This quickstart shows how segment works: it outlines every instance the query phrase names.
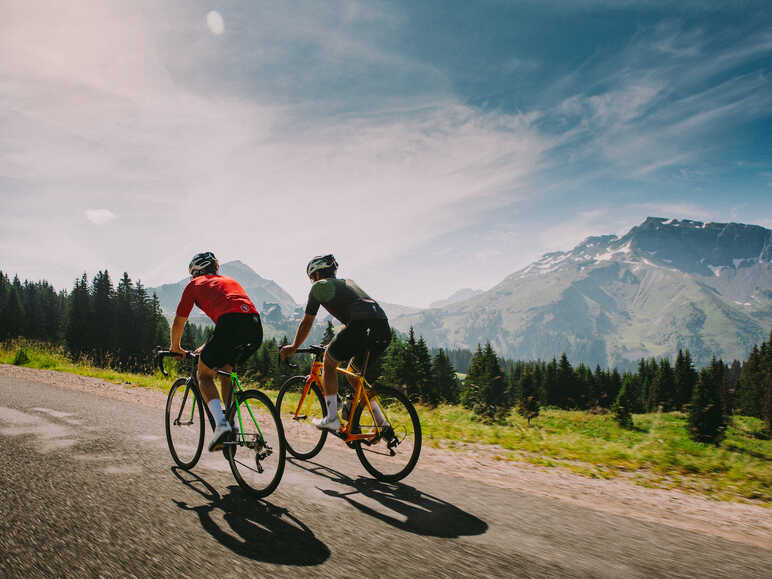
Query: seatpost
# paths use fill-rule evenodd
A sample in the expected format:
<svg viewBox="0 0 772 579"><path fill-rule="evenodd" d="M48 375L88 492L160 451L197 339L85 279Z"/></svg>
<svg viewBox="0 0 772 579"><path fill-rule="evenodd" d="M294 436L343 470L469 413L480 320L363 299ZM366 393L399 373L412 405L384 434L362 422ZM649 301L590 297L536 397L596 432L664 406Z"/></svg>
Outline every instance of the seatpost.
<svg viewBox="0 0 772 579"><path fill-rule="evenodd" d="M363 366L361 372L363 379L364 379L366 375L366 371L368 364L370 356L370 349L366 350L366 354Z"/></svg>

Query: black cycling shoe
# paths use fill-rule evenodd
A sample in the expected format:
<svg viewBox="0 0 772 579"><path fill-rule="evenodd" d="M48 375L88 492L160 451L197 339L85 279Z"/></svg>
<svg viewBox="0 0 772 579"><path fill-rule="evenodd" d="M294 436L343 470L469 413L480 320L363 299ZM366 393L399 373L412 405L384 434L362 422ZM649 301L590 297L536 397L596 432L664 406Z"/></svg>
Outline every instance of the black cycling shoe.
<svg viewBox="0 0 772 579"><path fill-rule="evenodd" d="M373 441L373 443L376 443L383 439L389 446L396 438L396 437L392 428L391 425L386 425L385 427L381 428L379 432L377 437Z"/></svg>

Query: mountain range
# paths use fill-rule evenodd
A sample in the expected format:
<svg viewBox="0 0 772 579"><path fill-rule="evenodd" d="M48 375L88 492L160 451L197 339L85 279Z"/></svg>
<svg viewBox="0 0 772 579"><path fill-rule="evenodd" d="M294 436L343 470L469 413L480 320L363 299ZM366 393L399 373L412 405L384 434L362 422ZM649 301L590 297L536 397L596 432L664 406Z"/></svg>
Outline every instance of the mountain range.
<svg viewBox="0 0 772 579"><path fill-rule="evenodd" d="M262 304L277 304L283 316L288 317L292 316L298 306L290 295L274 281L263 278L247 265L240 261L236 260L220 265L220 273L234 278L242 285L252 301L263 311ZM187 277L177 282L165 284L155 288L148 288L149 293L155 292L159 299L164 315L168 318L173 318L183 290L191 279ZM191 315L191 321L197 323L210 323L204 314L195 307Z"/></svg>
<svg viewBox="0 0 772 579"><path fill-rule="evenodd" d="M608 235L589 237L569 251L548 253L487 291L464 289L423 309L380 302L395 328L405 333L412 326L431 346L475 349L479 343L490 342L499 354L512 359L551 359L565 352L571 361L630 368L642 357L674 357L679 348L688 348L698 366L708 363L713 354L728 360L745 358L753 345L766 339L772 326L772 231L759 226L734 223L712 223L651 217L622 236ZM275 282L261 277L244 263L235 261L221 265L221 272L240 281L274 332L292 335L302 311L289 294ZM158 295L165 315L172 316L187 279L150 289Z"/></svg>
<svg viewBox="0 0 772 579"><path fill-rule="evenodd" d="M513 359L550 359L565 352L572 361L629 368L639 357L674 356L679 348L689 348L697 365L707 364L713 354L728 359L744 359L752 346L765 340L772 326L772 231L759 226L731 223L708 223L650 217L621 237L610 235L587 238L571 251L549 253L487 291L457 303L395 318L392 325L403 331L411 326L431 344L472 348L489 340L498 353Z"/></svg>

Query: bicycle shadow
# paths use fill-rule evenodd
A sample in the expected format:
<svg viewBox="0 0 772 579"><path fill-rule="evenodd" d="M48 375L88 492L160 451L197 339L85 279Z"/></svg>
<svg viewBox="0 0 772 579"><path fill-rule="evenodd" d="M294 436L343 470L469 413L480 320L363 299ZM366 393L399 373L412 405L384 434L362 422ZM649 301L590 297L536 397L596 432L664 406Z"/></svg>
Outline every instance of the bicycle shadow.
<svg viewBox="0 0 772 579"><path fill-rule="evenodd" d="M180 509L196 512L204 529L216 540L236 554L263 562L286 565L309 566L321 564L329 558L331 553L328 547L316 537L308 527L285 509L247 495L241 488L235 485L228 487L229 492L222 497L206 480L191 472L177 467L171 467L172 472L182 483L196 492L210 502L197 506L190 506L182 501L173 501ZM233 533L222 527L213 519L212 514L218 509L223 511L223 517Z"/></svg>
<svg viewBox="0 0 772 579"><path fill-rule="evenodd" d="M354 479L329 467L310 461L302 461L288 457L288 461L309 473L326 478L333 482L351 487L352 491L343 493L330 489L317 488L327 495L343 499L359 511L400 529L414 534L444 538L456 538L469 535L479 535L487 532L488 526L486 522L448 502L402 483L385 483L366 477L360 476ZM376 510L353 498L358 494L373 500L394 512L394 516Z"/></svg>

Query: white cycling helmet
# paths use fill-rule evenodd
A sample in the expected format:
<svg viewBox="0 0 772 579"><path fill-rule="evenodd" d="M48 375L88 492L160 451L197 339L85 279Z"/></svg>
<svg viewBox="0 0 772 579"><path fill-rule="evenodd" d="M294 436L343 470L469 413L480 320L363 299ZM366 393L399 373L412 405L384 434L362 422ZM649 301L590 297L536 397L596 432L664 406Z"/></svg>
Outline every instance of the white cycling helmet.
<svg viewBox="0 0 772 579"><path fill-rule="evenodd" d="M338 264L332 254L328 254L323 256L316 256L310 260L307 266L307 274L310 278L315 272L330 269L334 271L338 269Z"/></svg>
<svg viewBox="0 0 772 579"><path fill-rule="evenodd" d="M192 277L196 277L198 276L216 272L218 267L218 262L215 256L212 252L203 252L195 255L189 263L189 272Z"/></svg>

